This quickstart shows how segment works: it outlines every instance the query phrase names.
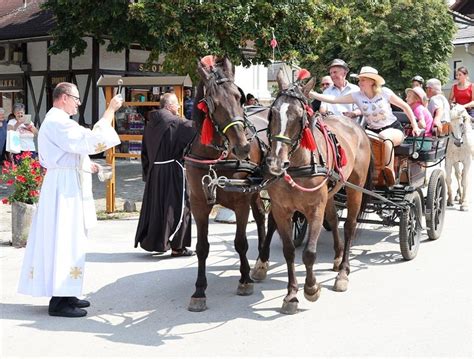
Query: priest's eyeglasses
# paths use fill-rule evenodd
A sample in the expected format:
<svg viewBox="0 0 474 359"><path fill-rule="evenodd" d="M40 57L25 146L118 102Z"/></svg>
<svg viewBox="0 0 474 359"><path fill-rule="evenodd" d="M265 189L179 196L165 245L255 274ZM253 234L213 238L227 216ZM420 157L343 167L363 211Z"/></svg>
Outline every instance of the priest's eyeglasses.
<svg viewBox="0 0 474 359"><path fill-rule="evenodd" d="M81 103L80 97L79 97L66 93L66 95L72 98L73 98L76 103Z"/></svg>

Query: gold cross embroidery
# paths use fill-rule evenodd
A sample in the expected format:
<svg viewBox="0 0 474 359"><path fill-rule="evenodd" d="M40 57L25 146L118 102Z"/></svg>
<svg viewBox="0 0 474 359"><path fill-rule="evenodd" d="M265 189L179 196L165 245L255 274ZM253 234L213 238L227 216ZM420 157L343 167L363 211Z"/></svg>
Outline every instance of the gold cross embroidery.
<svg viewBox="0 0 474 359"><path fill-rule="evenodd" d="M95 148L95 152L97 153L105 151L107 149L107 145L106 147L105 143L100 143L96 144Z"/></svg>
<svg viewBox="0 0 474 359"><path fill-rule="evenodd" d="M29 278L32 279L34 278L34 267L31 267L30 270L29 274Z"/></svg>
<svg viewBox="0 0 474 359"><path fill-rule="evenodd" d="M71 278L76 279L80 278L82 275L82 271L80 267L71 267L71 269L70 274Z"/></svg>

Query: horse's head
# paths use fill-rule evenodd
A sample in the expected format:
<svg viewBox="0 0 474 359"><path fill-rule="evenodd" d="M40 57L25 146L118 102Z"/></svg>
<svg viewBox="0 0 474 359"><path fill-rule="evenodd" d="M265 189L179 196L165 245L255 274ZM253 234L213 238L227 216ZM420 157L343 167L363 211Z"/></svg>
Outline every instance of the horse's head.
<svg viewBox="0 0 474 359"><path fill-rule="evenodd" d="M289 85L288 81L280 68L277 77L277 82L279 86L279 93L271 107L269 118L268 134L271 150L266 160L269 172L274 175L282 175L289 166L291 154L298 148L305 128L309 124L310 118L307 113L306 104L306 98L313 87L316 79L311 79L306 85L302 86L295 84Z"/></svg>
<svg viewBox="0 0 474 359"><path fill-rule="evenodd" d="M454 139L454 144L457 146L461 146L463 143L463 138L465 134L467 129L471 126L471 118L465 108L461 105L457 104L450 110L450 116L451 120L450 127L450 131Z"/></svg>
<svg viewBox="0 0 474 359"><path fill-rule="evenodd" d="M198 87L195 104L194 119L199 122L202 130L203 122L205 117L201 111L195 110L200 102L205 102L209 117L212 122L211 132L215 130L220 135L224 141L229 143L230 149L238 159L246 159L250 150L250 145L246 137L245 128L244 112L241 101L243 94L239 88L234 84L234 71L233 66L227 58L217 59L213 56L209 55L202 59L198 63L198 72L202 80Z"/></svg>

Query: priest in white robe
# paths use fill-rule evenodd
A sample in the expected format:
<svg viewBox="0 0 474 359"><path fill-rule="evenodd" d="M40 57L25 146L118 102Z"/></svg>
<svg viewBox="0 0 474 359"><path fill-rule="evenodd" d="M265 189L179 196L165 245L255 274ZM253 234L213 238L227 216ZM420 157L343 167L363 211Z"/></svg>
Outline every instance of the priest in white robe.
<svg viewBox="0 0 474 359"><path fill-rule="evenodd" d="M96 222L96 215L92 192L91 173L97 171L97 166L91 162L88 155L99 153L120 143L119 137L112 126L113 115L121 106L123 101L120 95L114 96L102 118L97 122L92 130L82 127L69 117L77 114L80 101L78 89L74 84L64 82L57 85L53 92L53 107L48 111L39 131L38 140L39 159L41 164L47 170L42 186L37 210L33 218L28 240L20 278L18 292L26 295L52 297L49 303L49 314L53 316L72 317L82 317L88 313L82 308L90 306L90 302L76 298L82 294L85 259L85 249L88 231Z"/></svg>

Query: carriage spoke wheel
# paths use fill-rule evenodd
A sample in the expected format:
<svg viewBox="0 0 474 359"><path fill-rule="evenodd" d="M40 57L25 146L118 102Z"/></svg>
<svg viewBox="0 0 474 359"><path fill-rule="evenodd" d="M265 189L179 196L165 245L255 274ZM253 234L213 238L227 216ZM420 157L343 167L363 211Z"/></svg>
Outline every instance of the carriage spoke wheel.
<svg viewBox="0 0 474 359"><path fill-rule="evenodd" d="M446 185L444 171L437 169L431 174L428 186L426 201L426 219L427 233L430 240L435 240L439 238L443 229L446 205Z"/></svg>
<svg viewBox="0 0 474 359"><path fill-rule="evenodd" d="M302 213L298 212L295 212L292 219L293 235L293 242L295 247L300 247L303 242L307 231L308 223L305 217Z"/></svg>
<svg viewBox="0 0 474 359"><path fill-rule="evenodd" d="M414 190L414 192L406 194L404 199L409 209L402 211L400 218L399 240L400 242L401 254L405 260L410 260L416 257L420 243L422 227L418 224L421 223L422 209L422 205L420 196L418 192Z"/></svg>

